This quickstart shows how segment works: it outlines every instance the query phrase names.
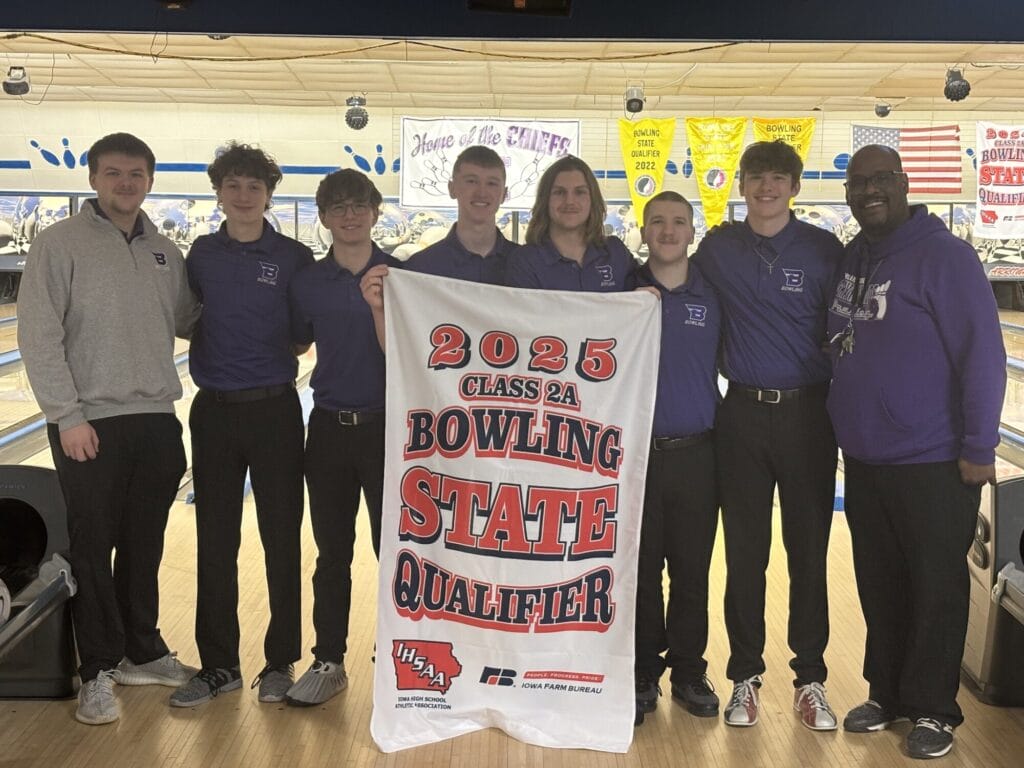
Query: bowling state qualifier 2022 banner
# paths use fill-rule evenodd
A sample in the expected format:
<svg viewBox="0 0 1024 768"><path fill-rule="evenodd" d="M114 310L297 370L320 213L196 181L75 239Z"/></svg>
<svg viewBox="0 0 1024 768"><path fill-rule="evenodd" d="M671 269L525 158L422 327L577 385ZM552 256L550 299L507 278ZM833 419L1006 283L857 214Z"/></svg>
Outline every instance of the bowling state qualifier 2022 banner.
<svg viewBox="0 0 1024 768"><path fill-rule="evenodd" d="M372 736L385 753L425 744L494 726L525 742L543 746L626 752L631 744L634 718L633 651L637 551L660 346L660 311L657 300L646 292L606 294L511 289L392 270L385 284L388 370L387 449L380 567Z"/></svg>

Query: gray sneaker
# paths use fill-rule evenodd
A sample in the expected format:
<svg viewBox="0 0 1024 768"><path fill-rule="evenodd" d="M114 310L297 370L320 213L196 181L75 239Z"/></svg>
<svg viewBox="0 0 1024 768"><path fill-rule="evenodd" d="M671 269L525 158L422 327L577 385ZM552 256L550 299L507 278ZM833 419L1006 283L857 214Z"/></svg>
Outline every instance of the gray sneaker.
<svg viewBox="0 0 1024 768"><path fill-rule="evenodd" d="M251 688L258 688L258 700L263 703L276 703L284 701L287 693L293 684L294 674L292 664L273 667L268 664L257 676L251 684Z"/></svg>
<svg viewBox="0 0 1024 768"><path fill-rule="evenodd" d="M186 683L178 688L170 697L169 702L171 706L180 707L190 707L207 702L222 693L241 689L242 683L239 666L231 668L202 668Z"/></svg>
<svg viewBox="0 0 1024 768"><path fill-rule="evenodd" d="M174 652L170 652L162 657L143 664L136 665L126 657L120 663L113 673L115 682L121 685L146 685L155 684L176 687L182 686L190 680L199 670L181 663Z"/></svg>
<svg viewBox="0 0 1024 768"><path fill-rule="evenodd" d="M102 670L96 678L83 684L79 691L78 698L78 707L75 714L76 719L83 723L91 725L101 725L116 721L120 716L120 706L113 692L114 674L112 670Z"/></svg>
<svg viewBox="0 0 1024 768"><path fill-rule="evenodd" d="M324 703L345 689L348 683L346 671L343 663L339 664L316 660L307 671L288 690L285 697L288 704L295 706L314 706Z"/></svg>

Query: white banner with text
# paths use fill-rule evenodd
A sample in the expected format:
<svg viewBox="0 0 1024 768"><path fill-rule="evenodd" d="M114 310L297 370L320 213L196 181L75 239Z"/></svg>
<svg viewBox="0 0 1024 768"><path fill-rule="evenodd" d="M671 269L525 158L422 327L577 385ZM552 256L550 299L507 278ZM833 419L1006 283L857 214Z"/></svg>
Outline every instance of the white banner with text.
<svg viewBox="0 0 1024 768"><path fill-rule="evenodd" d="M386 281L386 337L388 363L387 450L381 548L372 736L385 753L425 744L496 726L521 741L543 746L626 752L632 740L634 711L633 660L636 566L660 343L660 308L649 292L607 294L517 290L392 270Z"/></svg>

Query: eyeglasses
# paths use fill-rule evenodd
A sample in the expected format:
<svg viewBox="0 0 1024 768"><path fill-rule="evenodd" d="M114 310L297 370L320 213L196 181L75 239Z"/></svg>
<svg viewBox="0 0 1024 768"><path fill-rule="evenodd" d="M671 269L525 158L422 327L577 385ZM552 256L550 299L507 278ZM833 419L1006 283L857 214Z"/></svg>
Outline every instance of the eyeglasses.
<svg viewBox="0 0 1024 768"><path fill-rule="evenodd" d="M855 193L864 192L867 188L868 184L878 189L888 189L895 183L896 178L901 178L907 175L901 171L885 171L876 173L870 176L856 175L848 177L843 186L850 192Z"/></svg>
<svg viewBox="0 0 1024 768"><path fill-rule="evenodd" d="M355 216L361 216L366 214L371 210L371 206L367 203L358 202L360 203L337 203L332 205L327 208L327 214L333 216L343 216L349 212Z"/></svg>

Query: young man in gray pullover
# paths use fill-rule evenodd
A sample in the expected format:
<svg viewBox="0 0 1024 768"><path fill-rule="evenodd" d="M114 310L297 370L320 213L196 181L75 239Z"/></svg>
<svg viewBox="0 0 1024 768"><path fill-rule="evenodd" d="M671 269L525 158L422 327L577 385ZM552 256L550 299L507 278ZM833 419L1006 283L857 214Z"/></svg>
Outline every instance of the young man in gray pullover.
<svg viewBox="0 0 1024 768"><path fill-rule="evenodd" d="M168 513L186 466L181 428L173 407L183 390L173 360L175 335L188 336L198 310L188 288L182 255L171 241L159 233L140 208L153 183L155 157L148 146L133 135L118 132L98 140L88 152L89 180L97 198L86 200L78 214L41 231L31 246L20 288L18 342L33 392L47 420L51 450L67 506L71 563L79 590L72 604L82 683L75 718L93 726L117 720L121 710L113 692L113 683L181 685L195 670L183 666L167 648L158 629L158 574Z"/></svg>

